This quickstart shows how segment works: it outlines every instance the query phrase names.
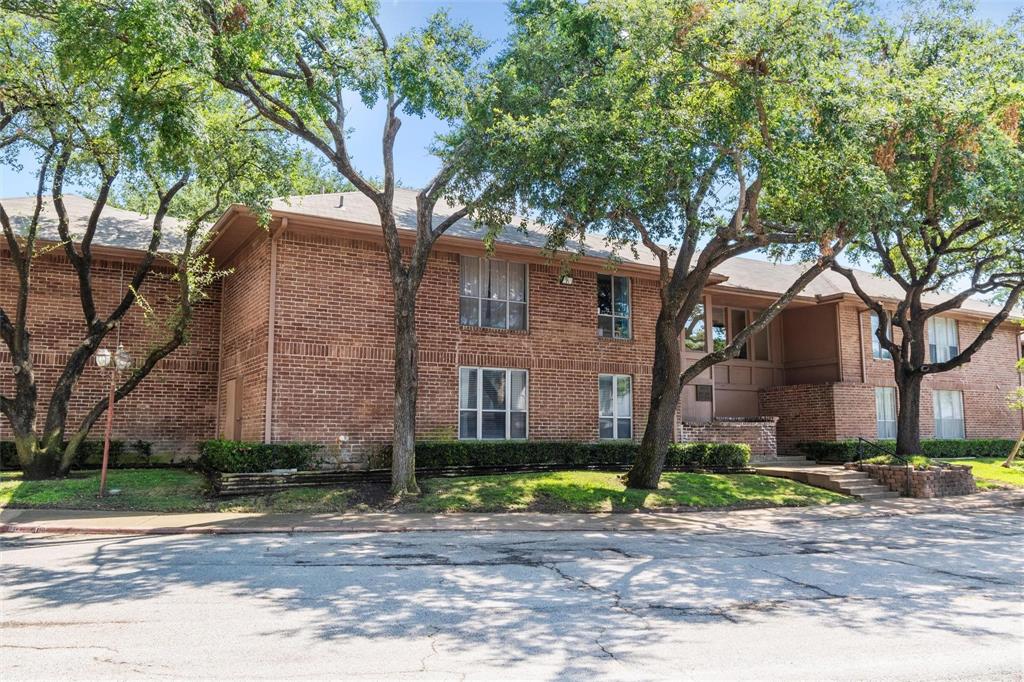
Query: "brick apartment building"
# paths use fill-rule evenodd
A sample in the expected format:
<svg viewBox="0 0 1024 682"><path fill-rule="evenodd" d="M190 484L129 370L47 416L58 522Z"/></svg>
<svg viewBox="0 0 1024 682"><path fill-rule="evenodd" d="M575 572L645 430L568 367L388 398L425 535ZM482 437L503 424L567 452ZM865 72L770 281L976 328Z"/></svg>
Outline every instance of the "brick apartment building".
<svg viewBox="0 0 1024 682"><path fill-rule="evenodd" d="M233 207L213 226L207 248L221 269L229 270L198 307L189 343L172 354L118 407L117 437L153 441L157 450L191 454L197 441L216 436L248 440L318 442L341 461L362 462L373 448L390 440L392 393L391 292L376 209L358 192L276 199L267 231L243 207ZM608 249L595 237L568 269L543 253L541 231L506 229L488 257L479 232L466 220L439 239L422 286L417 314L420 343L419 438L512 438L586 440L640 437L646 420L658 300L654 260L625 258L610 270ZM761 456L790 451L798 441L891 436L895 427L895 395L891 364L873 341L872 318L841 276L828 272L819 277L736 359L718 366L686 388L680 409L679 438L750 441ZM1013 366L1022 351L1019 324L1008 321L966 367L926 380L922 409L922 435L955 438L1013 437L1021 429L1024 415L1007 410L1003 397L1022 381ZM700 312L685 332L688 356L727 340L798 276L799 267L736 258L715 272ZM80 335L82 321L73 271L57 249L35 263L31 317L35 366L45 392ZM108 208L93 245L95 287L100 308L113 306L150 231L147 217ZM973 301L929 326L935 353L941 357L972 341L990 309ZM119 334L128 351L140 357L159 331L136 309L125 319ZM73 419L102 394L104 381L93 367L84 376L73 407ZM0 306L12 306L16 281L9 253L0 250ZM413 238L415 194L402 190L395 192L399 223ZM143 294L156 311L166 306L167 282L156 276L145 285ZM4 200L16 224L29 216L30 199ZM863 274L865 288L880 295L895 294L893 283ZM68 209L83 221L92 203L70 196ZM174 248L177 226L170 220L165 243ZM54 238L55 227L47 222L41 236ZM10 390L10 376L0 380L0 391Z"/></svg>

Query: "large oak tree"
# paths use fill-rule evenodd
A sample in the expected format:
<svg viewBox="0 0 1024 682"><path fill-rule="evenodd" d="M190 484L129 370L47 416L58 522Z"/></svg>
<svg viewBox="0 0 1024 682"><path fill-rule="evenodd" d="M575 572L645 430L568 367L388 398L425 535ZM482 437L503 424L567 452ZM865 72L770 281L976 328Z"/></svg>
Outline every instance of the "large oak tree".
<svg viewBox="0 0 1024 682"><path fill-rule="evenodd" d="M448 193L463 150L456 133L439 137L437 147L446 152L438 170L416 195L416 229L409 244L399 228L393 201L396 185L395 148L403 116L433 116L456 127L478 82L478 59L486 45L465 25L452 23L444 12L436 13L420 28L390 37L379 21L377 3L370 0L287 0L282 2L197 0L188 2L166 2L157 21L177 26L189 37L181 45L181 58L202 70L225 89L244 98L259 117L315 150L346 180L373 202L379 215L394 301L394 393L392 493L417 493L414 452L418 387L418 346L416 328L416 298L435 242L452 226L470 214L468 204L435 218L435 206ZM382 177L374 183L351 156L349 136L378 134L371 130L350 130L349 110L356 101L379 112Z"/></svg>
<svg viewBox="0 0 1024 682"><path fill-rule="evenodd" d="M894 301L868 289L853 270L836 263L832 268L846 277L865 306L878 316L877 339L891 359L898 395L896 450L903 455L920 453L920 414L922 383L926 377L956 369L972 359L1024 297L1024 46L1020 19L997 28L974 18L970 6L959 3L913 3L906 18L900 22L875 21L863 45L864 58L857 63L859 81L865 86L864 113L870 132L864 139L880 178L870 198L863 237L854 241L851 253L897 285L899 292ZM927 336L937 317L957 310L973 297L986 298L995 304L976 337L948 342Z"/></svg>
<svg viewBox="0 0 1024 682"><path fill-rule="evenodd" d="M234 200L265 208L267 187L289 188L295 178L316 173L305 157L259 131L245 134L247 114L236 102L199 83L189 83L174 71L126 55L127 45L111 43L112 53L82 39L77 2L43 6L40 20L11 12L0 21L0 161L17 173L24 158L34 159L34 202L30 216L14 217L0 204L0 227L15 277L16 291L4 293L9 308L0 307L0 337L9 353L13 378L0 397L0 412L11 425L19 464L29 479L65 474L95 422L109 408L107 397L97 400L71 425L69 409L80 380L95 353L137 305L143 308L157 330L155 339L115 389L115 402L130 394L168 354L187 342L194 307L217 275L201 248L204 227ZM56 248L62 252L72 270L82 316L81 337L70 352L46 396L32 360L41 350L31 332L40 321L32 317L33 277L38 261ZM109 207L115 203L147 212L151 221L140 237L146 246L117 303L107 310L100 304L94 281L94 246ZM77 224L66 206L65 192L70 188L93 195L95 201L83 227ZM160 307L145 302L148 283L159 277L171 280L174 291ZM176 217L181 233L169 239L166 217ZM57 240L42 228L55 217Z"/></svg>
<svg viewBox="0 0 1024 682"><path fill-rule="evenodd" d="M741 2L524 0L512 4L514 28L511 44L495 66L493 94L474 111L484 157L473 170L491 179L495 199L533 210L549 225L551 249L579 248L588 233L602 235L611 248L627 253L647 249L657 261L660 299L648 420L636 463L627 476L630 487L656 488L674 432L681 388L712 366L735 357L809 282L829 266L859 217L863 162L846 157L856 127L843 116L855 100L845 67L846 34L857 29L859 18L845 7L813 2ZM725 347L712 349L689 367L684 367L679 336L700 305L712 270L734 256L765 249L808 261L802 274Z"/></svg>

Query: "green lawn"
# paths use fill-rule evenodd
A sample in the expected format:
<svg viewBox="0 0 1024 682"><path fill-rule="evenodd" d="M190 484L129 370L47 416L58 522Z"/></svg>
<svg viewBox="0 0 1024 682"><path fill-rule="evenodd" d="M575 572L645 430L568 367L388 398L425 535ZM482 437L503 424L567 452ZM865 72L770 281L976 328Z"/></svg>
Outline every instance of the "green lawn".
<svg viewBox="0 0 1024 682"><path fill-rule="evenodd" d="M848 497L785 479L743 474L738 475L665 473L658 491L626 490L617 473L585 471L426 479L421 480L422 496L393 503L382 484L363 484L318 488L300 488L269 494L220 499L210 497L203 477L192 472L168 469L111 470L107 487L121 491L102 500L97 497L99 472L79 472L64 480L22 481L19 473L4 472L0 477L0 506L100 510L176 512L204 511L329 513L386 510L409 512L490 512L513 511L587 512L816 505L851 501Z"/></svg>
<svg viewBox="0 0 1024 682"><path fill-rule="evenodd" d="M0 506L81 509L126 510L172 512L205 511L213 509L214 505L207 499L205 479L197 474L179 469L126 469L109 471L107 489L118 489L120 493L101 499L97 497L99 486L99 471L75 472L66 479L37 481L22 481L20 472L0 472Z"/></svg>
<svg viewBox="0 0 1024 682"><path fill-rule="evenodd" d="M732 475L665 472L658 491L627 489L619 479L619 473L584 471L566 471L546 473L427 479L420 482L424 493L416 503L417 511L439 512L554 511L576 512L631 511L646 509L800 506L851 501L848 497L785 479L745 474Z"/></svg>
<svg viewBox="0 0 1024 682"><path fill-rule="evenodd" d="M1001 466L1005 458L973 458L971 459L949 460L950 464L966 465L970 466L979 488L986 489L997 488L1024 487L1024 463L1019 460L1010 468L1005 468Z"/></svg>

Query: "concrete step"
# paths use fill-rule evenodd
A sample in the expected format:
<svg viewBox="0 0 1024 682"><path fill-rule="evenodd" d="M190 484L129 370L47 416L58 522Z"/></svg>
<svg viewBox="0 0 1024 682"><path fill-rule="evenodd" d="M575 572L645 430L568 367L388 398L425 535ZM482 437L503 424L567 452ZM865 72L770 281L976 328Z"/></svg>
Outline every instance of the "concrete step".
<svg viewBox="0 0 1024 682"><path fill-rule="evenodd" d="M899 493L891 491L886 487L878 483L864 472L846 469L838 466L824 466L812 464L789 465L773 463L768 466L754 466L759 474L786 478L843 494L850 495L862 500L873 500L899 497Z"/></svg>
<svg viewBox="0 0 1024 682"><path fill-rule="evenodd" d="M855 496L862 500L869 501L883 499L899 498L900 494L896 492L883 489L882 491L876 492L865 493Z"/></svg>

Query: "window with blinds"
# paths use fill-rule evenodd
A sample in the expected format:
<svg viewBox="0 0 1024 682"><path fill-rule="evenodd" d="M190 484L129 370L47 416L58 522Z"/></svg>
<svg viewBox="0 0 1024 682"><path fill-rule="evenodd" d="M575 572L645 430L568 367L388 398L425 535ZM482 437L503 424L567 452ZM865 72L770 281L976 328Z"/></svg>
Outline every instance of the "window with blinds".
<svg viewBox="0 0 1024 682"><path fill-rule="evenodd" d="M599 379L599 438L604 439L632 439L632 392L631 377L627 375L620 375L600 374Z"/></svg>
<svg viewBox="0 0 1024 682"><path fill-rule="evenodd" d="M932 363L946 362L955 357L959 354L959 344L958 323L955 319L940 317L933 317L928 320L927 327L930 361Z"/></svg>
<svg viewBox="0 0 1024 682"><path fill-rule="evenodd" d="M472 440L479 439L497 440L510 439L526 439L528 431L528 374L526 370L490 368L464 367L459 370L459 438Z"/></svg>
<svg viewBox="0 0 1024 682"><path fill-rule="evenodd" d="M462 255L460 267L460 321L461 325L516 330L525 330L527 326L527 301L528 277L526 264Z"/></svg>
<svg viewBox="0 0 1024 682"><path fill-rule="evenodd" d="M939 439L965 439L965 425L962 392L947 390L934 390L933 394L933 408L935 424L935 437Z"/></svg>
<svg viewBox="0 0 1024 682"><path fill-rule="evenodd" d="M891 387L876 387L875 391L876 401L876 421L877 425L876 434L878 439L896 439L897 425L896 389Z"/></svg>

